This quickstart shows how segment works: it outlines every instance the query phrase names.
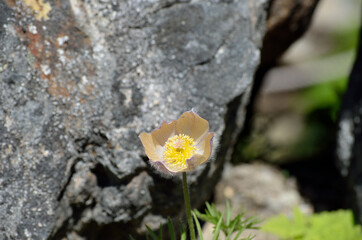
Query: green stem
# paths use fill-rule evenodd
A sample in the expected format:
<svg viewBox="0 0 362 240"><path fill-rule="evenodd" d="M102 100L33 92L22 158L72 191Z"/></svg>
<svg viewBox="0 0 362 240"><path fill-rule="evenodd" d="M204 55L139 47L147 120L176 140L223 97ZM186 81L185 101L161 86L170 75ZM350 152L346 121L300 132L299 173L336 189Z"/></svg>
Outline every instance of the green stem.
<svg viewBox="0 0 362 240"><path fill-rule="evenodd" d="M193 222L191 214L191 210L189 192L187 182L187 177L186 172L183 172L183 186L185 203L186 209L186 213L188 221L189 228L190 232L191 240L196 240L196 237Z"/></svg>

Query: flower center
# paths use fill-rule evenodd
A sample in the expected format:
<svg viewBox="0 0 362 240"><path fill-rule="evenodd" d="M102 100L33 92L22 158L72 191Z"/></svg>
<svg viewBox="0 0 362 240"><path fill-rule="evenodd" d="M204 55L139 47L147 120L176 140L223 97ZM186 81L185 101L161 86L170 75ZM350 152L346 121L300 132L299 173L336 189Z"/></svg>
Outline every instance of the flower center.
<svg viewBox="0 0 362 240"><path fill-rule="evenodd" d="M186 168L186 160L192 157L196 150L196 144L193 138L190 137L184 134L179 134L168 139L164 147L164 158L169 164L182 169Z"/></svg>

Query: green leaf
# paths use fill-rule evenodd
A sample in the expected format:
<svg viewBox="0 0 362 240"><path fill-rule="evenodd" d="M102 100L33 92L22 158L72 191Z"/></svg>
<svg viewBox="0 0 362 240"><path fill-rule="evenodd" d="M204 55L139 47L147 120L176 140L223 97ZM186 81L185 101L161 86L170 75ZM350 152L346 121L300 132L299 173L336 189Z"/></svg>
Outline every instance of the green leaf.
<svg viewBox="0 0 362 240"><path fill-rule="evenodd" d="M317 110L325 109L329 109L331 119L336 121L338 110L341 103L342 96L346 88L348 81L348 76L334 79L327 79L330 81L323 81L322 83L316 84L303 90L297 97L297 107L303 114L308 115Z"/></svg>
<svg viewBox="0 0 362 240"><path fill-rule="evenodd" d="M194 219L196 226L198 232L199 240L203 240L203 235L200 223L194 211L192 211L192 215Z"/></svg>
<svg viewBox="0 0 362 240"><path fill-rule="evenodd" d="M195 210L194 211L198 218L207 222L209 222L215 225L217 224L218 220L218 218L216 216L212 215L211 214L209 210L207 208L205 211L205 214L200 213L199 211ZM211 212L213 212L212 208L211 210L210 208Z"/></svg>
<svg viewBox="0 0 362 240"><path fill-rule="evenodd" d="M168 227L171 239L172 240L176 240L176 236L174 230L173 224L169 216L168 218Z"/></svg>
<svg viewBox="0 0 362 240"><path fill-rule="evenodd" d="M226 239L224 240L229 240L231 236L234 232L235 227L237 222L236 221L232 221L232 225L231 226L228 230L226 235Z"/></svg>
<svg viewBox="0 0 362 240"><path fill-rule="evenodd" d="M337 240L338 239L354 240L358 240L362 239L361 225L354 225L353 215L351 211L341 210L331 212L325 212L318 214L312 216L310 220L311 226L305 237L306 240L321 239Z"/></svg>
<svg viewBox="0 0 362 240"><path fill-rule="evenodd" d="M251 240L256 236L254 235L248 235L248 237L243 239L240 240Z"/></svg>
<svg viewBox="0 0 362 240"><path fill-rule="evenodd" d="M163 238L162 226L160 223L159 236L160 236L159 239L162 240Z"/></svg>
<svg viewBox="0 0 362 240"><path fill-rule="evenodd" d="M181 221L180 225L181 233L181 240L186 240L186 232L184 227Z"/></svg>
<svg viewBox="0 0 362 240"><path fill-rule="evenodd" d="M260 222L257 218L246 218L242 220L245 214L245 210L239 214L232 220L231 215L232 211L228 202L226 202L225 211L225 221L222 213L218 210L214 204L205 203L206 207L204 214L194 209L193 212L196 216L198 218L214 225L215 226L219 225L219 231L223 231L226 237L226 240L230 240L231 237L234 232L243 231L246 229L259 229L255 225Z"/></svg>
<svg viewBox="0 0 362 240"><path fill-rule="evenodd" d="M362 240L362 231L360 225L354 225L353 216L352 212L349 210L341 210L330 212L326 212L318 213L308 217L301 213L300 209L294 209L293 219L289 219L283 215L272 218L266 221L262 228L263 230L274 234L282 239L291 239L314 240Z"/></svg>
<svg viewBox="0 0 362 240"><path fill-rule="evenodd" d="M214 233L213 240L217 240L220 232L221 224L223 220L222 215L219 219L219 220L214 231Z"/></svg>
<svg viewBox="0 0 362 240"><path fill-rule="evenodd" d="M206 215L211 216L215 216L215 207L214 209L213 204L206 203Z"/></svg>
<svg viewBox="0 0 362 240"><path fill-rule="evenodd" d="M226 201L226 206L225 210L226 214L226 225L229 225L230 224L231 212L229 201Z"/></svg>
<svg viewBox="0 0 362 240"><path fill-rule="evenodd" d="M230 223L230 225L228 227L227 234L227 238L230 238L233 233L237 231L241 231L241 232L246 229L245 228L241 222L242 215L237 215Z"/></svg>
<svg viewBox="0 0 362 240"><path fill-rule="evenodd" d="M155 233L153 232L151 228L146 225L146 227L148 231L154 240L160 240L162 239L159 239Z"/></svg>
<svg viewBox="0 0 362 240"><path fill-rule="evenodd" d="M237 240L241 234L243 230L241 228L236 235L233 240Z"/></svg>
<svg viewBox="0 0 362 240"><path fill-rule="evenodd" d="M285 216L283 215L279 215L281 216L277 216L270 219L262 226L262 230L273 234L283 239L297 239L295 238L302 236L305 231L306 226L296 225L289 219Z"/></svg>

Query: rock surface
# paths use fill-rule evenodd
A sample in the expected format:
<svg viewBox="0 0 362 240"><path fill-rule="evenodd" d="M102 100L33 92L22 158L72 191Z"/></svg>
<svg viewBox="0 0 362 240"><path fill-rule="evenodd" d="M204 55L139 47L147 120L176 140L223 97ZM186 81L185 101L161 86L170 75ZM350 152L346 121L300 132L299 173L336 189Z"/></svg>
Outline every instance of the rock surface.
<svg viewBox="0 0 362 240"><path fill-rule="evenodd" d="M286 51L290 46L306 32L311 22L315 10L320 0L303 0L299 1L289 0L272 0L269 5L267 23L266 25L267 29L265 36L263 39L263 47L261 53L261 62L255 74L254 81L251 93L250 103L247 108L245 127L243 132L239 137L241 142L249 133L252 128L252 118L254 114L254 105L265 81L264 82L266 74L275 66ZM285 83L285 85L289 85L291 83Z"/></svg>
<svg viewBox="0 0 362 240"><path fill-rule="evenodd" d="M241 212L246 208L246 217L256 216L257 215L262 219L274 216L277 214L291 214L294 207L299 206L304 211L309 213L313 212L311 205L306 202L299 193L296 180L292 177L287 178L280 169L269 164L256 162L251 164L243 164L236 166L226 165L221 181L217 184L215 194L215 203L223 205L227 199L236 211L233 212Z"/></svg>
<svg viewBox="0 0 362 240"><path fill-rule="evenodd" d="M243 164L236 166L226 165L222 178L216 187L215 194L215 205L223 212L226 201L229 201L234 213L240 213L245 211L245 217L251 217L255 216L262 220L280 214L284 214L291 216L294 207L298 206L302 211L309 214L313 212L312 206L303 199L298 191L298 187L294 178L286 178L281 170L268 164L255 162L251 164ZM260 231L247 230L243 232L242 236L255 235L255 240L274 240L279 239L274 236ZM212 239L212 225L208 223L204 227L204 239ZM220 239L226 239L221 236Z"/></svg>
<svg viewBox="0 0 362 240"><path fill-rule="evenodd" d="M355 62L351 73L349 79L348 87L344 97L343 104L341 108L337 142L337 161L341 174L345 179L350 193L348 197L349 207L353 208L357 222L362 223L362 120L361 122L362 114L362 96L361 92L362 88L362 28L360 28L360 33L359 44L356 61Z"/></svg>
<svg viewBox="0 0 362 240"><path fill-rule="evenodd" d="M311 23L312 17L319 0L304 0L300 1L286 0L273 0L270 6L269 15L267 21L267 33L263 41L263 49L261 57L262 59L262 63L261 67L268 69L274 66L285 51L298 39L305 33Z"/></svg>
<svg viewBox="0 0 362 240"><path fill-rule="evenodd" d="M0 148L1 153L0 172L0 239L126 239L129 234L142 235L144 224L165 223L165 215L180 216L183 202L179 179L164 179L148 167L138 136L141 131L150 131L159 126L161 122L175 119L183 112L193 108L203 117L209 120L211 128L222 141L216 160L194 172L190 177L191 191L195 208L209 197L221 171L224 160L229 157L236 136L242 128L254 72L259 63L261 42L264 34L267 0L221 1L154 0L120 1L103 0L37 1L22 1L0 0ZM232 108L228 108L228 102L236 101Z"/></svg>

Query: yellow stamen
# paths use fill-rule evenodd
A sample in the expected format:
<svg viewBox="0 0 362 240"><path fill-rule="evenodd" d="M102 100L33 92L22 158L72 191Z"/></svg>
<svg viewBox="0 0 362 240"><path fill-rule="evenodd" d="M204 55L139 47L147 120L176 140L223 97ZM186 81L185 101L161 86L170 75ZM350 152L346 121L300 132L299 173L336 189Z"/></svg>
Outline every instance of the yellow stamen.
<svg viewBox="0 0 362 240"><path fill-rule="evenodd" d="M168 139L164 147L164 158L168 163L169 164L176 168L181 169L185 169L186 167L186 160L192 157L194 154L196 150L196 144L193 138L190 137L184 134L180 134L175 136Z"/></svg>

